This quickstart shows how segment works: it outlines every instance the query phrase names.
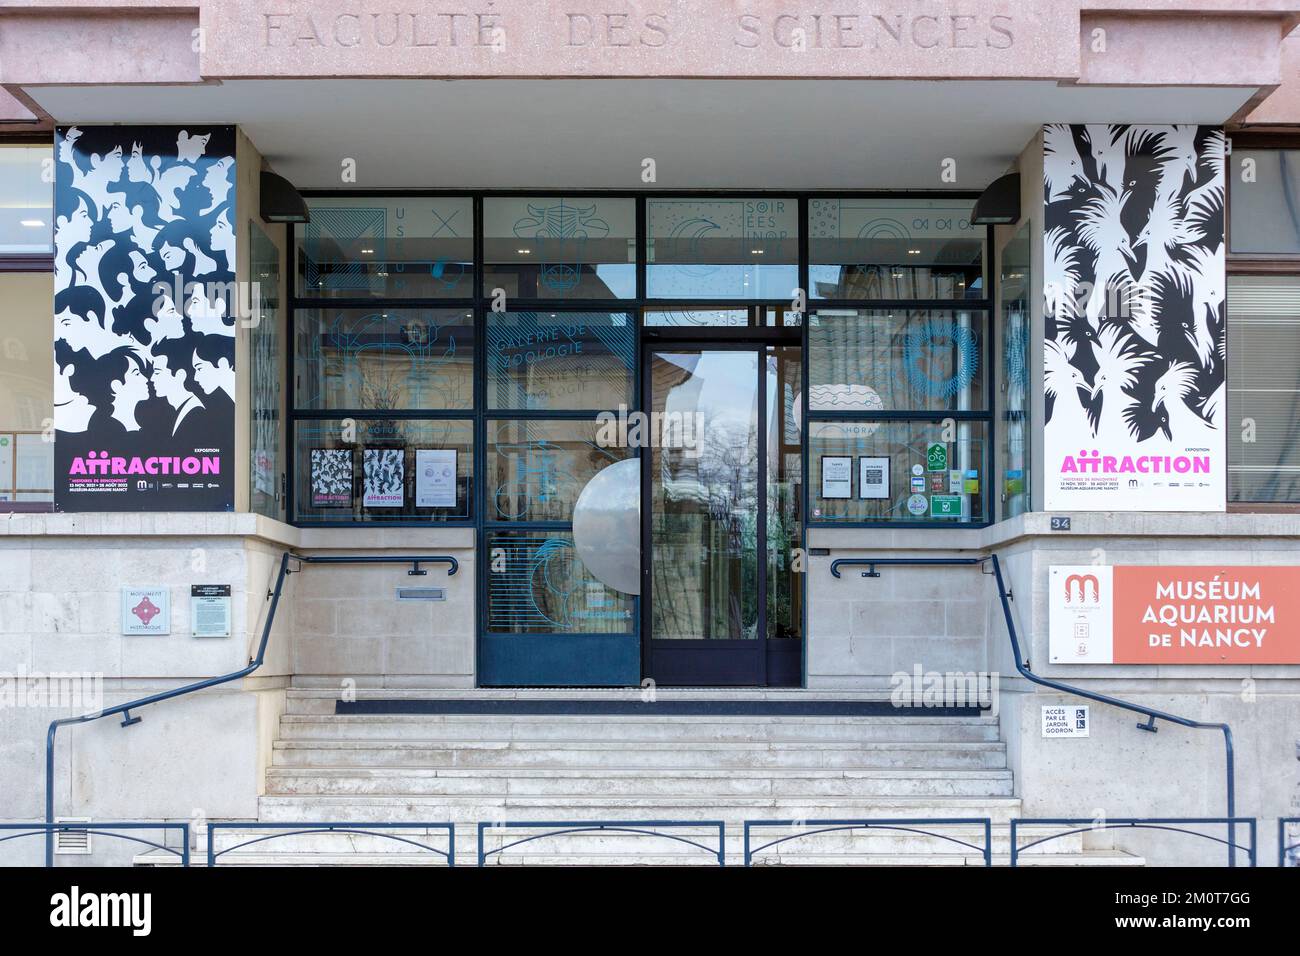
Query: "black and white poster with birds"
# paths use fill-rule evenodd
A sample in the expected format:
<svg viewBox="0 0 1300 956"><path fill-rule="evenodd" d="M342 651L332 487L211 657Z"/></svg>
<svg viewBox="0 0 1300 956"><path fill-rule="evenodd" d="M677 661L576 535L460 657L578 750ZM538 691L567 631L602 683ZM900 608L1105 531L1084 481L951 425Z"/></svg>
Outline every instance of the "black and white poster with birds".
<svg viewBox="0 0 1300 956"><path fill-rule="evenodd" d="M1225 382L1225 134L1220 128L1192 125L1055 124L1044 127L1044 506L1049 510L1162 511L1223 511L1226 505Z"/></svg>

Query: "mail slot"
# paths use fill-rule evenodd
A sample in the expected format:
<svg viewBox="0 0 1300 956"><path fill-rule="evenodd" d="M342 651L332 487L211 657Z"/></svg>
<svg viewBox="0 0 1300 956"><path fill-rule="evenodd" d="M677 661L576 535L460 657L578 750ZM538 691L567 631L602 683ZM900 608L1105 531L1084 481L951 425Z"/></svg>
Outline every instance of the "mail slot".
<svg viewBox="0 0 1300 956"><path fill-rule="evenodd" d="M446 589L435 587L400 587L396 589L397 600L446 601Z"/></svg>

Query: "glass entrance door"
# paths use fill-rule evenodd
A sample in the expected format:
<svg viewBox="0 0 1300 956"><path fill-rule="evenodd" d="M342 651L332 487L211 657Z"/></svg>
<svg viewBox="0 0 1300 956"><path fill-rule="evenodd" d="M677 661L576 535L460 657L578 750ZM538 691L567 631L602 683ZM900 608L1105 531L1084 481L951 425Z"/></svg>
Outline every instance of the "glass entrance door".
<svg viewBox="0 0 1300 956"><path fill-rule="evenodd" d="M801 683L802 579L794 564L801 537L799 508L801 364L798 347L657 344L646 352L647 407L651 433L646 514L648 545L643 549L650 585L646 596L645 671L656 683L672 686L793 686Z"/></svg>

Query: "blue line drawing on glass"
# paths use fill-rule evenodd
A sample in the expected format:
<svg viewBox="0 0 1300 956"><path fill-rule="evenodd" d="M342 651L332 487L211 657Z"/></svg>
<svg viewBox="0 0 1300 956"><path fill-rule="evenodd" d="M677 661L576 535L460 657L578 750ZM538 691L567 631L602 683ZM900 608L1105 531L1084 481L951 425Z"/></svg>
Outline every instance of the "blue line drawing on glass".
<svg viewBox="0 0 1300 956"><path fill-rule="evenodd" d="M635 327L625 314L593 313L548 313L545 320L538 312L515 312L503 321L489 321L487 325L489 403L492 407L524 409L574 407L571 397L559 400L549 390L576 384L581 389L591 385L594 392L607 391L611 383L625 389L635 353ZM619 368L611 370L601 351L617 360Z"/></svg>
<svg viewBox="0 0 1300 956"><path fill-rule="evenodd" d="M611 630L614 622L618 622L620 631L630 620L630 610L624 601L591 575L582 563L572 542L564 537L515 537L495 539L493 549L500 548L505 560L504 570L492 572L489 582L489 627L497 630L598 631Z"/></svg>
<svg viewBox="0 0 1300 956"><path fill-rule="evenodd" d="M471 387L465 375L457 374L452 363L458 352L458 343L452 326L440 325L429 313L412 313L418 320L402 326L378 311L357 316L341 311L321 335L313 337L306 354L306 368L321 370L315 377L316 392L305 397L307 407L321 407L330 399L325 393L330 384L334 367L345 399L368 409L379 411L403 407L460 407L468 404L468 396L461 393ZM374 361L362 358L369 354L375 356Z"/></svg>
<svg viewBox="0 0 1300 956"><path fill-rule="evenodd" d="M369 291L376 280L370 270L373 265L387 262L387 209L382 207L319 207L311 209L311 221L306 225L303 246L306 261L305 282L308 288L320 291ZM346 248L340 248L338 244L363 240L373 244L374 254L363 260Z"/></svg>
<svg viewBox="0 0 1300 956"><path fill-rule="evenodd" d="M719 225L706 217L699 217L686 220L677 224L669 234L672 240L688 239L689 258L699 262L703 257L701 250L701 241L708 233L719 229ZM714 275L719 269L715 266L679 264L676 268L680 274L692 278L702 279Z"/></svg>
<svg viewBox="0 0 1300 956"><path fill-rule="evenodd" d="M579 284L585 260L584 249L587 239L603 238L610 233L610 225L597 214L596 203L586 206L576 206L561 200L546 206L531 203L527 205L528 215L517 220L512 229L518 238L543 240L540 244L547 258L539 264L539 283L552 292L572 291Z"/></svg>
<svg viewBox="0 0 1300 956"><path fill-rule="evenodd" d="M438 282L447 290L452 290L464 279L471 265L459 260L442 257L432 262L429 267L432 278Z"/></svg>
<svg viewBox="0 0 1300 956"><path fill-rule="evenodd" d="M525 441L498 440L494 445L496 453L510 458L509 477L495 489L493 496L494 508L503 519L528 520L537 507L543 513L535 520L551 520L544 507L553 502L575 501L586 481L559 465L573 451L545 438L533 438L534 425L524 422ZM610 463L619 460L619 456L593 442L573 442L573 448L596 454ZM514 427L516 423L504 423L498 426L498 434Z"/></svg>
<svg viewBox="0 0 1300 956"><path fill-rule="evenodd" d="M911 390L927 397L942 399L951 398L970 386L978 369L978 347L974 331L951 320L930 320L913 326L905 334L903 350L902 376ZM955 367L952 373L933 374L932 368L941 368L946 364L945 355L951 348Z"/></svg>
<svg viewBox="0 0 1300 956"><path fill-rule="evenodd" d="M647 218L651 257L647 274L648 294L656 298L734 298L783 297L790 293L797 275L793 251L798 229L792 201L758 197L750 198L699 200L648 199ZM751 255L759 255L763 258L747 261Z"/></svg>

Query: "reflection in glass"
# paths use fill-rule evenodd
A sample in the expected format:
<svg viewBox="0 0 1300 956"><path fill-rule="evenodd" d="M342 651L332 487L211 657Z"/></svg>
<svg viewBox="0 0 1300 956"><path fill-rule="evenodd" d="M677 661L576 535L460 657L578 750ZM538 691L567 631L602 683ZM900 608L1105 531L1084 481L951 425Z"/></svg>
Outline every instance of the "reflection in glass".
<svg viewBox="0 0 1300 956"><path fill-rule="evenodd" d="M636 201L629 198L491 197L484 199L484 295L492 296L495 289L503 289L508 297L531 299L600 299L633 298L636 293Z"/></svg>
<svg viewBox="0 0 1300 956"><path fill-rule="evenodd" d="M959 299L984 297L983 266L986 229L969 222L973 199L890 199L848 198L809 200L809 295L824 299L874 298L887 299Z"/></svg>
<svg viewBox="0 0 1300 956"><path fill-rule="evenodd" d="M461 298L473 295L473 201L466 197L309 197L310 222L297 229L297 293L300 297L331 298Z"/></svg>
<svg viewBox="0 0 1300 956"><path fill-rule="evenodd" d="M987 521L987 477L985 473L986 423L975 421L942 422L902 421L904 422L859 421L816 421L809 424L809 447L811 520L819 523L888 521L907 522L931 521L957 524ZM849 498L822 497L822 456L852 457L851 494ZM862 498L862 494L876 493L862 483L862 457L889 458L887 496Z"/></svg>
<svg viewBox="0 0 1300 956"><path fill-rule="evenodd" d="M463 521L471 518L474 422L467 420L371 419L298 420L295 425L295 466L294 505L295 519L304 523L347 522L369 523ZM424 473L416 464L429 468L429 458L418 459L418 451L455 452L455 475L449 479L434 473ZM372 487L366 488L365 451L388 453L371 458ZM366 505L367 491L371 491L371 502L391 497L392 503ZM381 474L375 462L384 465L382 474L389 487L375 487ZM437 505L421 503L441 501L454 493L454 504ZM446 463L448 455L438 456L438 464Z"/></svg>
<svg viewBox="0 0 1300 956"><path fill-rule="evenodd" d="M982 359L985 312L939 311L821 309L811 314L809 326L809 408L813 411L895 412L900 411L968 410L985 408L986 380Z"/></svg>
<svg viewBox="0 0 1300 956"><path fill-rule="evenodd" d="M280 302L279 298L280 266L279 249L255 221L250 223L250 270L254 284L252 290L253 322L249 336L251 368L250 377L250 510L275 519L281 519L280 474L284 464L281 460L280 407L281 403Z"/></svg>
<svg viewBox="0 0 1300 956"><path fill-rule="evenodd" d="M631 633L634 626L632 597L607 587L592 575L578 558L572 536L568 531L537 531L525 532L494 532L487 536L487 553L496 556L487 573L486 629L489 633L532 634L584 634Z"/></svg>
<svg viewBox="0 0 1300 956"><path fill-rule="evenodd" d="M474 327L472 313L466 310L382 308L367 309L300 309L295 312L297 406L306 409L362 409L370 411L428 409L470 409L473 404Z"/></svg>
<svg viewBox="0 0 1300 956"><path fill-rule="evenodd" d="M635 350L635 323L628 313L578 312L513 312L487 314L487 400L489 408L510 409L613 409L630 404Z"/></svg>
<svg viewBox="0 0 1300 956"><path fill-rule="evenodd" d="M1028 222L1007 243L1001 257L1000 284L1002 339L1002 370L1000 386L1003 396L1003 425L999 438L1002 485L1000 519L1013 517L1029 510L1031 465L1030 452L1028 366L1030 312L1029 299L1031 259Z"/></svg>
<svg viewBox="0 0 1300 956"><path fill-rule="evenodd" d="M647 293L650 298L732 299L790 299L798 282L798 202L793 199L756 197L704 199L649 198L646 202L648 237L647 260Z"/></svg>
<svg viewBox="0 0 1300 956"><path fill-rule="evenodd" d="M660 415L659 447L651 449L651 478L653 554L652 636L657 639L753 639L758 637L757 499L758 487L758 352L677 350L653 353L649 367L652 395L651 413Z"/></svg>
<svg viewBox="0 0 1300 956"><path fill-rule="evenodd" d="M768 348L766 354L767 444L766 506L767 596L766 632L768 638L797 638L802 635L803 575L795 566L796 549L801 547L802 522L801 437L802 363L799 348Z"/></svg>
<svg viewBox="0 0 1300 956"><path fill-rule="evenodd" d="M602 447L599 441L600 424L594 420L574 421L490 420L488 424L487 470L488 520L537 522L546 521L566 522L572 519L573 506L588 481L609 464L627 457L626 447Z"/></svg>
<svg viewBox="0 0 1300 956"><path fill-rule="evenodd" d="M1227 293L1227 380L1233 421L1254 421L1253 441L1243 441L1243 428L1227 428L1229 460L1229 499L1236 502L1295 502L1300 500L1300 417L1300 366L1295 359L1300 350L1300 276L1230 276Z"/></svg>
<svg viewBox="0 0 1300 956"><path fill-rule="evenodd" d="M1233 162L1241 164L1238 168L1254 168L1254 177L1248 181L1241 181L1241 177L1229 175L1230 201L1228 205L1230 220L1229 236L1231 251L1236 253L1280 255L1300 255L1300 212L1297 208L1297 198L1300 194L1300 150L1267 149L1261 150L1237 150L1232 151Z"/></svg>
<svg viewBox="0 0 1300 956"><path fill-rule="evenodd" d="M50 253L53 249L53 184L45 178L45 165L53 159L52 145L7 145L0 145L0 255L19 255Z"/></svg>

